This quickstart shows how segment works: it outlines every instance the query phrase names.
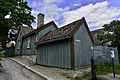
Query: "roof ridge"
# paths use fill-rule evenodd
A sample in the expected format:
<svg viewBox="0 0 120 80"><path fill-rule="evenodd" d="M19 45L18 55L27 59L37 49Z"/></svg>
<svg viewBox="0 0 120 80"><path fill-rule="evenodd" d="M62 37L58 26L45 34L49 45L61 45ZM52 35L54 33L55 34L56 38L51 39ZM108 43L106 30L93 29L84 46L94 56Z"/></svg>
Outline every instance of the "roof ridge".
<svg viewBox="0 0 120 80"><path fill-rule="evenodd" d="M77 20L68 24L65 25L57 29L52 31L56 31L57 30L57 31L63 29L63 28L68 28L68 27L65 27L76 22L78 23L82 19ZM77 21L78 21L78 22ZM76 26L76 25L75 26Z"/></svg>
<svg viewBox="0 0 120 80"><path fill-rule="evenodd" d="M26 35L24 38L34 33L36 33L42 30L50 25L52 25L57 29L58 29L57 25L53 22L55 21L51 21L42 26L36 29L34 29L30 32L27 34ZM32 32L32 33L31 34L31 32Z"/></svg>
<svg viewBox="0 0 120 80"><path fill-rule="evenodd" d="M58 28L54 22L55 21L51 21L42 26L34 30L38 32L44 28L44 27L49 25L53 23L53 25L57 28Z"/></svg>
<svg viewBox="0 0 120 80"><path fill-rule="evenodd" d="M33 27L25 26L21 26L24 28L28 28L33 29Z"/></svg>
<svg viewBox="0 0 120 80"><path fill-rule="evenodd" d="M105 30L103 28L99 28L101 29L97 29L90 32L93 32L101 30Z"/></svg>
<svg viewBox="0 0 120 80"><path fill-rule="evenodd" d="M65 25L60 28L62 28L66 26L76 22L81 20L83 18L73 21L72 22Z"/></svg>
<svg viewBox="0 0 120 80"><path fill-rule="evenodd" d="M47 33L37 41L38 43L45 42L50 40L55 41L53 40L57 40L61 38L62 39L68 37L66 38L70 38L72 36L68 34L75 28L75 26L83 19L78 19L80 20L77 20L62 27L57 29L58 30L53 30L48 33Z"/></svg>
<svg viewBox="0 0 120 80"><path fill-rule="evenodd" d="M70 30L69 35L73 30L75 27L76 25L77 27L78 23L82 21L82 17L81 19L77 20L78 21L71 31Z"/></svg>

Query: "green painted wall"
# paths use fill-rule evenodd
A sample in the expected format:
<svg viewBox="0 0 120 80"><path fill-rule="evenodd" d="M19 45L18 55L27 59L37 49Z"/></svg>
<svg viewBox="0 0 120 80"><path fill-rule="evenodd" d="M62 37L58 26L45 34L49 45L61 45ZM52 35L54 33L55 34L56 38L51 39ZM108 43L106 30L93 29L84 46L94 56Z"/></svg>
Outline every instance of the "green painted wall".
<svg viewBox="0 0 120 80"><path fill-rule="evenodd" d="M85 25L83 23L79 28L74 34L74 50L75 64L75 68L79 68L85 66L89 66L90 64L90 59L92 55L92 50L91 49L92 43L89 35L87 30L86 29Z"/></svg>
<svg viewBox="0 0 120 80"><path fill-rule="evenodd" d="M38 31L37 38L38 39L39 39L44 35L51 30L55 30L56 28L52 25L48 26L50 27L45 28L39 32Z"/></svg>
<svg viewBox="0 0 120 80"><path fill-rule="evenodd" d="M70 51L70 40L60 40L62 41L52 42L54 43L49 43L38 46L37 51L37 63L42 65L51 66L59 67L64 68L71 68L71 61L70 63L71 59L70 54L71 56Z"/></svg>
<svg viewBox="0 0 120 80"><path fill-rule="evenodd" d="M57 29L52 25L51 25L38 32L38 34L35 34L30 36L31 38L31 48L29 49L27 49L27 39L26 37L23 41L22 54L23 55L30 55L37 54L36 51L35 45L35 41L37 41L39 39L45 34L51 30Z"/></svg>
<svg viewBox="0 0 120 80"><path fill-rule="evenodd" d="M27 47L27 39L29 38L25 38L23 41L22 54L23 55L29 55L33 54L31 55L36 54L36 51L34 43L36 40L36 35L32 35L30 36L31 42L31 44L29 45L31 45L29 50Z"/></svg>
<svg viewBox="0 0 120 80"><path fill-rule="evenodd" d="M20 55L20 49L17 49L18 45L18 41L21 41L21 36L20 38L21 31L19 31L18 36L16 42L15 51L15 55Z"/></svg>

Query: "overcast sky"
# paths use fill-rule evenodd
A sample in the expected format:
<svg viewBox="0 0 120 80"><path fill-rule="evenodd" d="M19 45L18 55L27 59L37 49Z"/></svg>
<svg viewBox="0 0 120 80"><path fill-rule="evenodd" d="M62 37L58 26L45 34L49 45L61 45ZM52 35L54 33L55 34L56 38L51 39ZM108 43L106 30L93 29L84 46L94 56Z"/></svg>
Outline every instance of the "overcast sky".
<svg viewBox="0 0 120 80"><path fill-rule="evenodd" d="M25 0L27 1L29 6L32 8L32 12L33 16L37 17L37 14L42 13L45 15L45 23L47 23L53 20L54 20L54 21L57 25L58 27L62 27L64 25L74 21L83 18L81 17L85 17L86 20L90 29L91 30L95 30L100 28L105 24L109 23L110 21L119 19L120 21L120 0ZM36 23L33 23L32 25L35 29L36 27ZM37 22L36 19L35 21Z"/></svg>

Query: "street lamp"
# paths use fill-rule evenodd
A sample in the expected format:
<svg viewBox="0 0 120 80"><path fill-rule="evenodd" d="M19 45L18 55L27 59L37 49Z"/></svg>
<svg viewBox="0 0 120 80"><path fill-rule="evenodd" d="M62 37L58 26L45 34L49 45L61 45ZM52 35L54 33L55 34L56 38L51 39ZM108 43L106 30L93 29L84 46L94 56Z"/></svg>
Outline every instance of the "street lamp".
<svg viewBox="0 0 120 80"><path fill-rule="evenodd" d="M96 75L96 73L94 61L93 55L94 57L94 46L92 46L91 49L93 54L92 55L90 60L91 62L91 68L92 76L92 80L97 80Z"/></svg>

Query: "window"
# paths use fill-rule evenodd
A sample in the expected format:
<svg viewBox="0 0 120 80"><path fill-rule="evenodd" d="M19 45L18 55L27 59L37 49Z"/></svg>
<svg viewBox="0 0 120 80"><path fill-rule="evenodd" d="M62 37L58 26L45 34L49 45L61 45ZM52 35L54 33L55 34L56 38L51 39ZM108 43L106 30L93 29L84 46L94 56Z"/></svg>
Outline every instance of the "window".
<svg viewBox="0 0 120 80"><path fill-rule="evenodd" d="M30 36L27 40L27 48L30 48L31 44L29 43L31 43L30 38Z"/></svg>
<svg viewBox="0 0 120 80"><path fill-rule="evenodd" d="M20 49L20 39L18 42L17 49Z"/></svg>

